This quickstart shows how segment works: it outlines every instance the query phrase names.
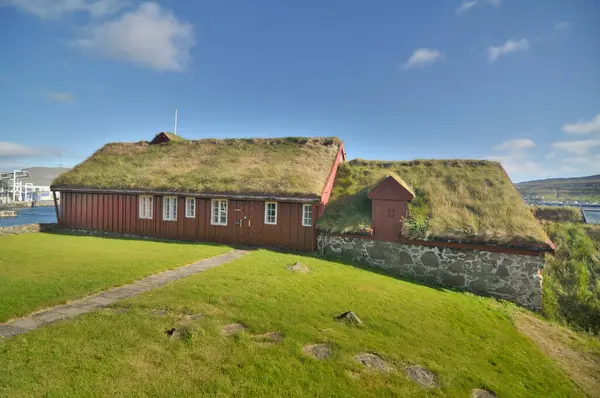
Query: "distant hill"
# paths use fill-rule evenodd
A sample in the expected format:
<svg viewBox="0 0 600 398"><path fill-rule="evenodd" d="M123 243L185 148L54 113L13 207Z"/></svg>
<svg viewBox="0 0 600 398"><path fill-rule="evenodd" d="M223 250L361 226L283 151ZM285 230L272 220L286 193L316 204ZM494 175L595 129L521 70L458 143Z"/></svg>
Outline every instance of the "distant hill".
<svg viewBox="0 0 600 398"><path fill-rule="evenodd" d="M71 169L70 168L60 167L29 167L22 170L28 171L32 176L23 180L26 183L31 183L36 186L50 186L53 180L61 174Z"/></svg>
<svg viewBox="0 0 600 398"><path fill-rule="evenodd" d="M524 197L532 195L539 196L543 196L545 200L556 200L560 201L567 200L591 200L600 201L600 175L591 175L593 176L570 178L555 178L522 182L515 185Z"/></svg>

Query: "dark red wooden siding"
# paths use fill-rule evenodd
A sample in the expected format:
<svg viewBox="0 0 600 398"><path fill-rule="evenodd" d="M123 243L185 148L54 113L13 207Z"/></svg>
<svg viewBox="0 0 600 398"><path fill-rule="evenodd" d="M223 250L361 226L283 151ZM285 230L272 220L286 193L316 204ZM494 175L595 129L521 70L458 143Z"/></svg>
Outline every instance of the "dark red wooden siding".
<svg viewBox="0 0 600 398"><path fill-rule="evenodd" d="M405 219L408 215L408 202L414 198L414 195L393 178L387 177L371 190L368 196L372 201L372 218L373 238L377 240L392 241L397 241L400 239L402 227Z"/></svg>
<svg viewBox="0 0 600 398"><path fill-rule="evenodd" d="M264 224L264 201L228 200L228 222L226 226L216 226L210 224L211 200L196 198L196 213L194 218L185 218L185 197L178 197L177 221L163 221L162 196L153 195L153 219L139 219L138 195L61 192L60 215L61 227L97 231L122 233L181 240L217 242L231 244L244 244L260 246L280 247L303 251L313 251L316 247L316 236L313 227L302 227L302 203L278 202L277 225ZM318 206L313 206L313 225L316 220Z"/></svg>

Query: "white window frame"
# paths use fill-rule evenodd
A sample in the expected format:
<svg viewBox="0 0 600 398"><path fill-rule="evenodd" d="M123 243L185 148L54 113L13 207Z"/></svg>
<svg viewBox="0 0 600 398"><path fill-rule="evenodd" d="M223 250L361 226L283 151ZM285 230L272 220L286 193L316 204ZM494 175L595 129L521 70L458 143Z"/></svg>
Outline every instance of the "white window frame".
<svg viewBox="0 0 600 398"><path fill-rule="evenodd" d="M153 196L149 195L140 195L138 200L139 206L139 212L138 214L140 219L153 219Z"/></svg>
<svg viewBox="0 0 600 398"><path fill-rule="evenodd" d="M303 204L302 207L302 226L307 227L312 227L312 204ZM306 215L308 214L311 220L307 223L305 222L307 218Z"/></svg>
<svg viewBox="0 0 600 398"><path fill-rule="evenodd" d="M188 218L195 218L196 210L196 199L192 197L189 197L185 199L185 217Z"/></svg>
<svg viewBox="0 0 600 398"><path fill-rule="evenodd" d="M275 225L277 224L277 220L278 206L277 202L265 202L265 203L264 224L269 225ZM275 207L274 221L269 221L269 205L273 205L274 203Z"/></svg>
<svg viewBox="0 0 600 398"><path fill-rule="evenodd" d="M177 210L178 198L174 196L164 196L162 206L163 204L163 221L177 221ZM172 206L173 207L167 207Z"/></svg>
<svg viewBox="0 0 600 398"><path fill-rule="evenodd" d="M211 199L211 225L222 226L227 226L228 216L228 199ZM225 209L224 214L225 220L223 223L222 219L223 213L222 214L221 204L225 202ZM215 221L215 209L218 209L217 218Z"/></svg>

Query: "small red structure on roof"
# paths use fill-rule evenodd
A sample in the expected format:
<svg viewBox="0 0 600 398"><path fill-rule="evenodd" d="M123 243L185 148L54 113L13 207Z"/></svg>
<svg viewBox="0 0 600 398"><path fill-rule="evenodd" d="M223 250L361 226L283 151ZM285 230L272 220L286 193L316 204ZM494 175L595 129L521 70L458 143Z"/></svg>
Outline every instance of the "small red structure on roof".
<svg viewBox="0 0 600 398"><path fill-rule="evenodd" d="M413 191L402 179L395 175L389 175L384 178L368 193L368 197L372 200L372 220L373 238L377 240L390 241L398 241L404 221L408 215L408 202L412 201L415 196Z"/></svg>

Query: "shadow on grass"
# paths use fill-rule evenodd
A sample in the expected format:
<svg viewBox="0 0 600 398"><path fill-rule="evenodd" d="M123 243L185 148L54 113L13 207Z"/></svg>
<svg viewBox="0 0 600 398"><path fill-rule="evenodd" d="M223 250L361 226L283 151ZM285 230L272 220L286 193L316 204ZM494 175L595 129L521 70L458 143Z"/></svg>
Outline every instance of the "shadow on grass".
<svg viewBox="0 0 600 398"><path fill-rule="evenodd" d="M297 255L298 256L323 260L360 269L402 281L434 289L438 291L445 292L451 291L458 292L468 292L467 290L458 288L453 286L442 286L433 282L421 279L417 279L406 276L388 272L381 268L364 263L337 256L329 256L316 252L311 253L292 251L287 249L273 248L263 248L265 249L277 253Z"/></svg>
<svg viewBox="0 0 600 398"><path fill-rule="evenodd" d="M245 246L214 242L182 240L136 235L131 235L118 233L91 231L49 228L51 229L44 230L40 229L41 234L42 233L54 235L91 237L115 240L138 241L158 242L162 243L195 245L200 244L207 246L226 246L238 249L243 249L250 250L254 248L245 247Z"/></svg>
<svg viewBox="0 0 600 398"><path fill-rule="evenodd" d="M89 236L107 239L160 242L163 243L196 245L199 244L210 246L227 246L234 249L254 251L255 250L264 249L275 253L288 254L304 257L325 260L330 262L348 266L371 272L409 283L434 289L441 292L466 292L477 295L496 299L498 301L504 301L496 297L475 293L463 288L454 286L442 285L428 280L412 278L408 276L389 272L384 269L364 263L337 256L329 256L316 252L302 252L284 248L280 248L269 246L253 246L202 241L187 241L125 234L104 232L49 228L49 230L41 231L40 232L57 235L80 236Z"/></svg>

